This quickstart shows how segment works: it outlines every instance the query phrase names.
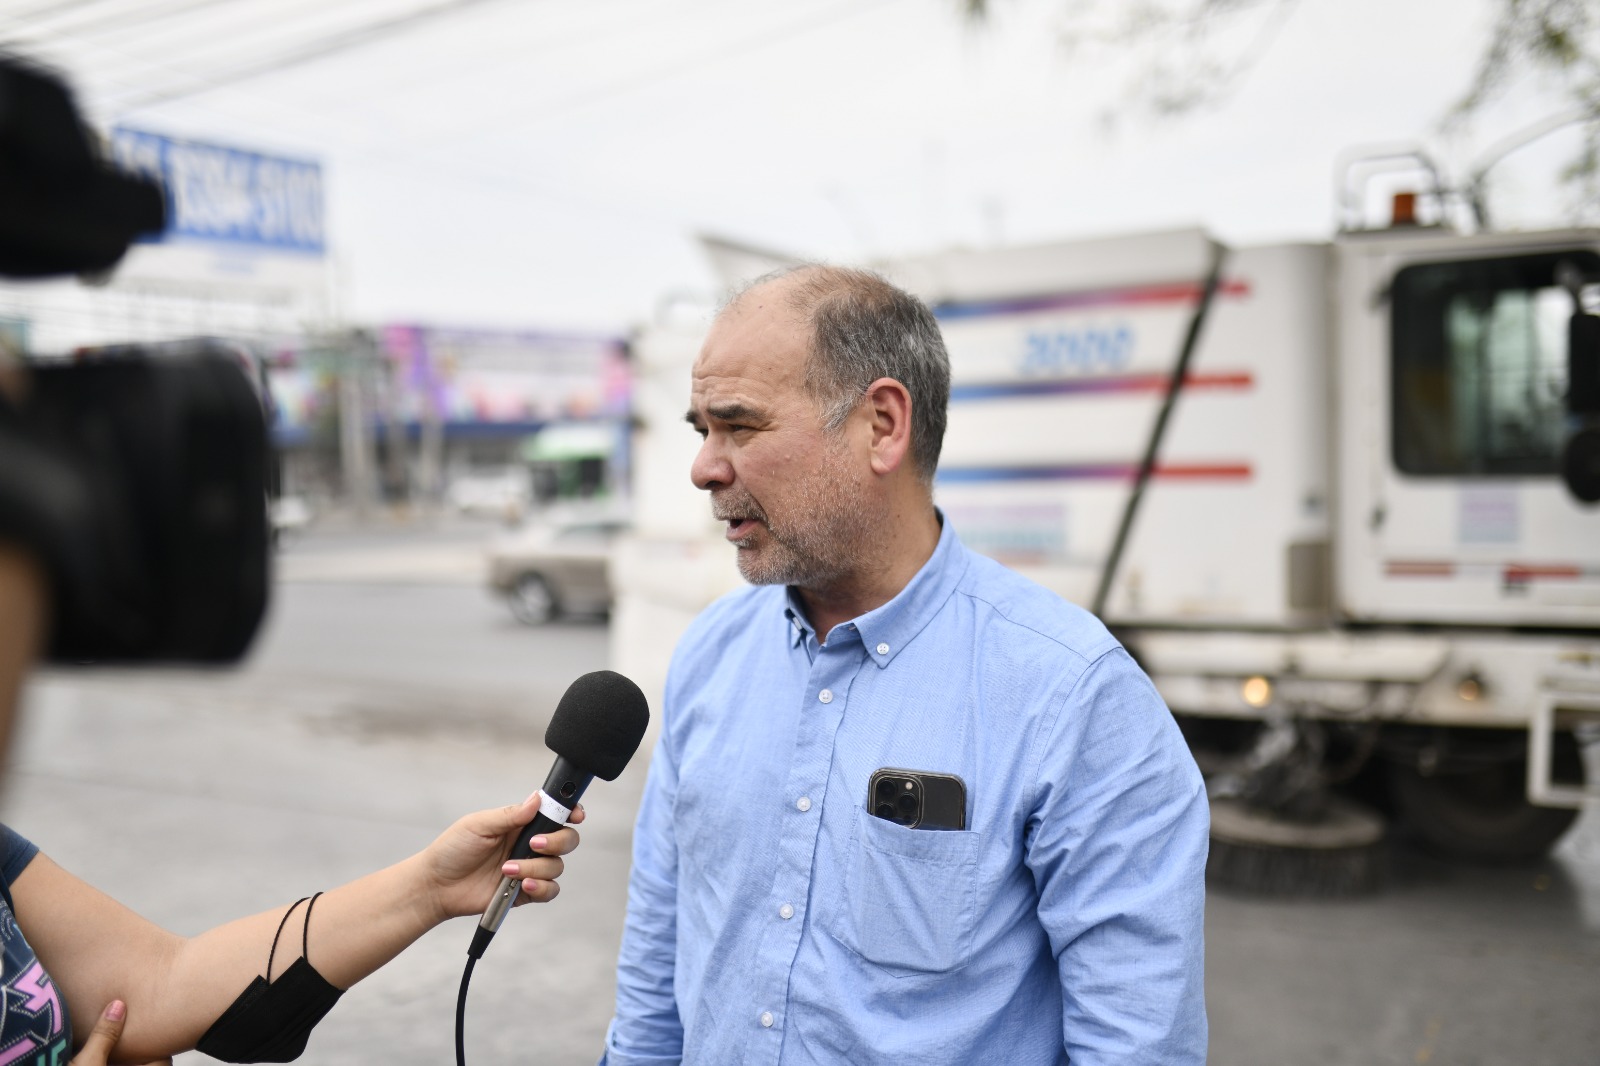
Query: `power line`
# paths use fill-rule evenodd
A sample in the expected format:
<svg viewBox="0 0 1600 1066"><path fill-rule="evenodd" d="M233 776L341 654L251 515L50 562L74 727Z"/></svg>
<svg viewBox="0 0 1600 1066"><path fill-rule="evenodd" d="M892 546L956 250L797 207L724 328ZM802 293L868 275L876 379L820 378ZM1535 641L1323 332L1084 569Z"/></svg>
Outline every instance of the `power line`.
<svg viewBox="0 0 1600 1066"><path fill-rule="evenodd" d="M56 0L19 13L12 13L7 16L19 21L41 19L50 19L79 9L101 5L108 0Z"/></svg>
<svg viewBox="0 0 1600 1066"><path fill-rule="evenodd" d="M775 29L765 29L731 41L723 41L632 78L626 78L566 97L524 116L513 125L502 119L460 133L435 144L455 144L488 132L503 134L602 102L719 62L743 57L749 53L792 40L795 36L819 30L900 0L846 0L811 18L802 18Z"/></svg>
<svg viewBox="0 0 1600 1066"><path fill-rule="evenodd" d="M602 45L613 50L622 42L638 38L654 38L661 33L661 24L682 20L684 12L653 0L635 1L635 6L661 18L647 20L636 11L626 11L587 29L599 31L560 35L546 35L531 43L510 37L492 42L496 46L511 46L494 50L479 48L473 60L450 67L435 63L418 71L407 70L403 84L383 89L386 97L430 92L440 86L467 78L478 77L511 64L526 66L531 59L557 52L567 55L592 45ZM694 12L730 6L748 7L748 0L692 0L687 6Z"/></svg>
<svg viewBox="0 0 1600 1066"><path fill-rule="evenodd" d="M257 78L307 64L347 50L364 46L380 39L411 30L420 24L458 15L469 9L502 2L502 0L451 0L451 2L364 26L332 36L307 48L251 66L244 66L189 87L158 90L135 99L124 106L124 111L131 111L211 92L218 88Z"/></svg>
<svg viewBox="0 0 1600 1066"><path fill-rule="evenodd" d="M216 6L226 0L176 0L165 4L153 4L129 8L97 18L80 27L70 28L64 32L70 33L79 38L95 36L183 16L201 8Z"/></svg>
<svg viewBox="0 0 1600 1066"><path fill-rule="evenodd" d="M131 39L139 50L166 50L213 58L212 71L228 71L238 65L279 58L290 48L321 41L331 33L362 25L366 15L349 7L316 0L298 3L280 0L269 4L244 0L184 0L169 9L152 13L150 18L136 18L116 36L119 45L127 47ZM96 36L72 29L65 32L83 38ZM227 50L242 44L243 49ZM308 32L296 32L310 26Z"/></svg>
<svg viewBox="0 0 1600 1066"><path fill-rule="evenodd" d="M19 16L0 12L0 18L9 23L10 50L52 58L51 65L65 72L82 67L91 84L100 81L108 82L109 93L90 93L88 101L97 112L115 112L119 101L148 93L148 82L178 79L205 84L209 75L174 65L163 56L153 58L149 47L129 48L122 35L114 47L72 29L51 29L29 35L36 28L19 21ZM281 28L286 8L291 16L325 9L326 0L307 0L296 7L277 0L268 11L258 12L274 19ZM254 49L254 55L222 56L220 63L230 68L246 66L266 53L276 59L282 50ZM170 10L180 14L220 0L182 0L183 11ZM231 26L229 36L249 36L254 26L241 31ZM132 7L124 9L135 14L148 11L149 7ZM104 0L84 0L84 4L98 4ZM103 62L100 56L110 57L114 63ZM149 75L165 75L164 80ZM108 65L114 72L105 74Z"/></svg>

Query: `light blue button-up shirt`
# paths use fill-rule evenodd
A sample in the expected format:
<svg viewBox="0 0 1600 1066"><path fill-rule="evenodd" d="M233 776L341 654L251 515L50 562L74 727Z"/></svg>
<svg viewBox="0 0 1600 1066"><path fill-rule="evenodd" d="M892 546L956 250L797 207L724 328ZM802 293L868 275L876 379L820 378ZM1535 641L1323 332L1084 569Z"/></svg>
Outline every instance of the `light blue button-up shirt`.
<svg viewBox="0 0 1600 1066"><path fill-rule="evenodd" d="M1093 616L961 545L947 521L932 558L894 600L831 631L820 644L795 600L781 587L746 587L718 601L694 622L677 649L667 683L663 722L637 824L629 906L618 970L617 1009L602 1062L781 1065L894 1063L963 1066L976 1063L1170 1066L1204 1062L1208 1040L1203 994L1203 879L1209 812L1201 778L1166 707L1147 678ZM882 767L952 774L966 783L965 831L909 829L872 815L867 782Z"/></svg>

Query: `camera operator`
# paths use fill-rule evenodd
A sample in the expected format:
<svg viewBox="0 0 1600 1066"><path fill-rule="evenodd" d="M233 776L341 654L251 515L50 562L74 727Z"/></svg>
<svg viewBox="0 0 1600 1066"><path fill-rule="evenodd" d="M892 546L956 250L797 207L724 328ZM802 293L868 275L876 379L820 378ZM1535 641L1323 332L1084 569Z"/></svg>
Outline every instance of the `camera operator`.
<svg viewBox="0 0 1600 1066"><path fill-rule="evenodd" d="M227 661L246 650L264 610L266 589L265 428L259 402L237 365L199 357L170 365L134 358L15 374L0 366L0 758L4 757L25 678L35 661ZM161 1062L188 1048L233 1062L290 1061L342 993L448 917L482 914L505 875L521 879L519 902L549 902L578 833L569 827L532 839L534 858L507 861L517 837L539 808L538 793L519 804L467 814L412 857L350 883L186 938L158 928L61 867L8 827L0 826L0 1062L59 1065L75 1051L73 1066ZM158 188L101 165L61 82L38 70L0 56L0 275L37 276L109 269L134 235L161 227L164 205Z"/></svg>

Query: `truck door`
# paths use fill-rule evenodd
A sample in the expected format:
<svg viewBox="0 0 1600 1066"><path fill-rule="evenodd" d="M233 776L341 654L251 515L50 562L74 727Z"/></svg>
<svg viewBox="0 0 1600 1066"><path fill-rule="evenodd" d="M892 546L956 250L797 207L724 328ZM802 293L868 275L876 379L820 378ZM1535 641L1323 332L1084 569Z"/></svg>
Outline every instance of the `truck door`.
<svg viewBox="0 0 1600 1066"><path fill-rule="evenodd" d="M1569 398L1570 360L1587 354L1568 351L1576 302L1596 311L1600 262L1589 233L1558 244L1513 244L1506 238L1420 237L1348 241L1342 248L1339 287L1339 532L1337 584L1342 610L1360 621L1600 628L1600 509L1577 498L1560 476L1563 446L1579 426ZM1581 276L1589 282L1569 289L1562 280Z"/></svg>

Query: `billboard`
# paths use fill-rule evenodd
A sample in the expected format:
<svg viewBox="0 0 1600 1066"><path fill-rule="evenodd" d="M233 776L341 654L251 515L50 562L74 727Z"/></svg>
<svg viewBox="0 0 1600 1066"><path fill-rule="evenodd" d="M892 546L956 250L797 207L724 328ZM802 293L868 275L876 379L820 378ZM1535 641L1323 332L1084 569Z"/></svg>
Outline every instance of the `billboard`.
<svg viewBox="0 0 1600 1066"><path fill-rule="evenodd" d="M111 131L112 158L123 169L161 180L168 193L169 229L152 239L160 244L176 241L215 241L273 251L322 256L325 250L322 172L319 163L177 138L121 127Z"/></svg>
<svg viewBox="0 0 1600 1066"><path fill-rule="evenodd" d="M409 423L430 417L458 430L501 428L526 432L552 422L627 417L632 383L625 341L618 336L460 329L398 325L382 330L382 346L400 386L400 416Z"/></svg>

